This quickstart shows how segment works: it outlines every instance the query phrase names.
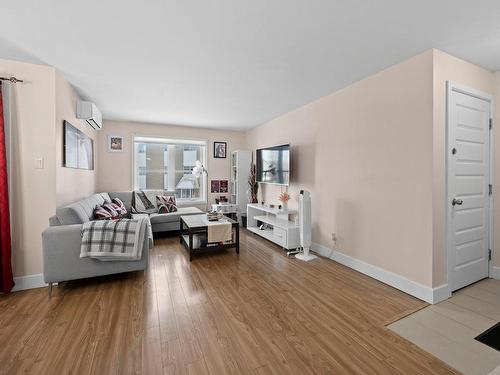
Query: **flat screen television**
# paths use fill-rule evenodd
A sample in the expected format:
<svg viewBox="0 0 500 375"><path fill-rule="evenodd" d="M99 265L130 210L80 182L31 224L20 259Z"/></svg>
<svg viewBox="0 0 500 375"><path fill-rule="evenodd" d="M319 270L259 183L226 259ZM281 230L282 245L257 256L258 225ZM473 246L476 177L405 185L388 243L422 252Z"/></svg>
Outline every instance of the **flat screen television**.
<svg viewBox="0 0 500 375"><path fill-rule="evenodd" d="M290 144L275 146L256 150L256 178L257 182L281 185L289 185L290 175Z"/></svg>

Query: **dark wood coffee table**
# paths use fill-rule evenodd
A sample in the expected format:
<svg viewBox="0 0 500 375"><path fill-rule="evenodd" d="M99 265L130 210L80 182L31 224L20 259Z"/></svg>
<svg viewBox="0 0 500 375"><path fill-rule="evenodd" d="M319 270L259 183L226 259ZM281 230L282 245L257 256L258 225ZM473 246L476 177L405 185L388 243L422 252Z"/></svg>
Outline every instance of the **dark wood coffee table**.
<svg viewBox="0 0 500 375"><path fill-rule="evenodd" d="M208 243L208 227L206 223L203 219L207 217L205 213L200 215L185 215L180 217L180 243L184 245L188 252L190 261L192 261L192 257L197 254L202 253L215 251L232 248L235 248L237 254L239 254L239 222L224 216L222 217L230 223L231 223L234 234L233 238L235 239L233 242L220 244L218 243Z"/></svg>

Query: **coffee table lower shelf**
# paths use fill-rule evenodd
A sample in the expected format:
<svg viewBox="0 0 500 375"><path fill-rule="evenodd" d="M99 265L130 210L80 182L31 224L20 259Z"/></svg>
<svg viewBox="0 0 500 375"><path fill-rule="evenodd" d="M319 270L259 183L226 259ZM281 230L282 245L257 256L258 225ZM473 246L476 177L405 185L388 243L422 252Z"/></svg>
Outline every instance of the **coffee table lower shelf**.
<svg viewBox="0 0 500 375"><path fill-rule="evenodd" d="M203 253L223 250L233 248L235 248L237 254L239 254L239 226L237 222L233 221L232 229L234 230L234 237L235 241L228 243L219 244L215 243L207 244L207 228L191 228L186 225L181 218L180 243L184 245L189 255L189 260L192 261L193 256L199 254Z"/></svg>

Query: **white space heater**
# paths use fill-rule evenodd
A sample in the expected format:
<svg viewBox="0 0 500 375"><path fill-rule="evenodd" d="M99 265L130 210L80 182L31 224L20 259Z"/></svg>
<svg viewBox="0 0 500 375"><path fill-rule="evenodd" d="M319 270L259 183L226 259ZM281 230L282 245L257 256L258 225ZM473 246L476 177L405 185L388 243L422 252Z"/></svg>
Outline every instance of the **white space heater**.
<svg viewBox="0 0 500 375"><path fill-rule="evenodd" d="M310 249L312 240L311 217L311 202L310 193L307 191L301 190L299 197L299 220L300 242L302 252L294 256L298 259L305 261L309 261L317 258L317 256L310 254Z"/></svg>

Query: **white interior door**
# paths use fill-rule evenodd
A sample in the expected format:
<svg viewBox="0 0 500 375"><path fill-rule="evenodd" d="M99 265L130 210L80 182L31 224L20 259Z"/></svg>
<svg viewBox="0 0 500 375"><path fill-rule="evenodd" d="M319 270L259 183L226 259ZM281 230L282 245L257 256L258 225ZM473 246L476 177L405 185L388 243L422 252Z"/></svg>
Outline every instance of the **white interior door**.
<svg viewBox="0 0 500 375"><path fill-rule="evenodd" d="M489 242L490 214L489 210L490 200L489 194L490 172L490 111L491 101L487 95L483 96L471 91L464 90L450 85L448 92L448 226L448 280L453 291L487 277L489 268Z"/></svg>

